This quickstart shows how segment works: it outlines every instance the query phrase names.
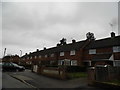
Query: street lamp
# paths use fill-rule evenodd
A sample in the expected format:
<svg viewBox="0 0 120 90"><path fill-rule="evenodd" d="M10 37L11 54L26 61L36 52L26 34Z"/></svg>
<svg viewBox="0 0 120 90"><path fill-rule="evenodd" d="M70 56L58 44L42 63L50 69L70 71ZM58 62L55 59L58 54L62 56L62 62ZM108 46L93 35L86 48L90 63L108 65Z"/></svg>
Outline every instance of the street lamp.
<svg viewBox="0 0 120 90"><path fill-rule="evenodd" d="M6 47L4 50L4 55L3 58L5 56L6 52Z"/></svg>
<svg viewBox="0 0 120 90"><path fill-rule="evenodd" d="M20 52L20 58L22 55L22 50L20 50L21 54Z"/></svg>
<svg viewBox="0 0 120 90"><path fill-rule="evenodd" d="M20 62L22 54L22 50L19 51L21 52L20 54L19 65L20 63Z"/></svg>

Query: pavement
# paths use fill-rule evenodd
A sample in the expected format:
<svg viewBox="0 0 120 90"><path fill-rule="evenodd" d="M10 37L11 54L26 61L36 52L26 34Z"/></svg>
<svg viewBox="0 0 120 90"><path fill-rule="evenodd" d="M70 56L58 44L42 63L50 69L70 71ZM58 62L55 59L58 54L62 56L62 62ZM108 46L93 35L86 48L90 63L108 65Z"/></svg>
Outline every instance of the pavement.
<svg viewBox="0 0 120 90"><path fill-rule="evenodd" d="M2 89L8 89L6 88L10 89L15 88L15 89L26 88L32 88L32 87L24 83L19 80L17 80L17 79L12 77L6 73L2 73Z"/></svg>
<svg viewBox="0 0 120 90"><path fill-rule="evenodd" d="M9 73L8 73L10 76L15 78L24 83L33 88L79 88L87 90L87 89L98 90L104 90L99 88L93 87L91 87L87 85L87 79L85 78L81 78L70 80L64 80L56 79L40 75L37 74L30 71L31 70L27 70L24 72Z"/></svg>

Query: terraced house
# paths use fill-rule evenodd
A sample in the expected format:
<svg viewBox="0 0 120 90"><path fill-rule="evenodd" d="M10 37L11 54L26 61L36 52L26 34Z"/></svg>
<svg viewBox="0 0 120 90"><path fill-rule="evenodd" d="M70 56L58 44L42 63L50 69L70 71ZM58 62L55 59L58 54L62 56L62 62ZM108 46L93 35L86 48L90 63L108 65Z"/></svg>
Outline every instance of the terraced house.
<svg viewBox="0 0 120 90"><path fill-rule="evenodd" d="M45 48L42 50L38 50L38 49L34 52L30 52L28 55L26 52L26 55L22 56L22 60L20 61L27 63L25 64L40 66L59 66L63 65L72 66L94 66L100 64L108 64L114 66L119 66L120 64L120 36L115 36L115 33L113 32L111 33L111 37L106 38L98 40L95 40L94 35L94 34L89 32L89 33L86 34L87 38L86 40L76 42L76 40L72 40L72 42L67 44L65 39L60 40L60 43L56 45L56 47L49 48Z"/></svg>

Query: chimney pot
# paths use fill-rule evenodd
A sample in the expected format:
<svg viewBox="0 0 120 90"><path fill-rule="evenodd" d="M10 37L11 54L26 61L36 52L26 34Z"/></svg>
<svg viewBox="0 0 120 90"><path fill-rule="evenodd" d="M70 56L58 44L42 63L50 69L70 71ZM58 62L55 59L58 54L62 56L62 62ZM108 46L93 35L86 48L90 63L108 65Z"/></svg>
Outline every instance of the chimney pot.
<svg viewBox="0 0 120 90"><path fill-rule="evenodd" d="M111 32L111 36L112 38L115 37L115 33L113 32Z"/></svg>
<svg viewBox="0 0 120 90"><path fill-rule="evenodd" d="M46 47L44 47L44 50L46 50Z"/></svg>
<svg viewBox="0 0 120 90"><path fill-rule="evenodd" d="M77 41L74 39L73 38L72 43L75 43Z"/></svg>
<svg viewBox="0 0 120 90"><path fill-rule="evenodd" d="M39 50L40 49L35 50L38 52Z"/></svg>

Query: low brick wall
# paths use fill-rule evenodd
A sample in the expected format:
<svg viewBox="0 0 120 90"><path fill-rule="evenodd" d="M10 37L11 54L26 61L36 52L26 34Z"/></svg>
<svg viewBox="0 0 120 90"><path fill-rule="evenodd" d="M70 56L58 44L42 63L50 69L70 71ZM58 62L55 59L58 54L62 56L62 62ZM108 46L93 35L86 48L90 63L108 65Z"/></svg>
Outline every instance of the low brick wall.
<svg viewBox="0 0 120 90"><path fill-rule="evenodd" d="M95 80L95 68L93 67L90 68L89 67L87 71L88 75L88 85L93 85L93 83Z"/></svg>
<svg viewBox="0 0 120 90"><path fill-rule="evenodd" d="M38 74L42 74L43 75L52 77L62 79L66 79L66 74L64 70L65 69L54 67L38 67L37 72Z"/></svg>
<svg viewBox="0 0 120 90"><path fill-rule="evenodd" d="M114 88L119 89L120 87L120 85L110 84L108 83L95 81L93 84L94 84L94 86L102 88L106 89L104 88L108 89L107 88L113 89Z"/></svg>

